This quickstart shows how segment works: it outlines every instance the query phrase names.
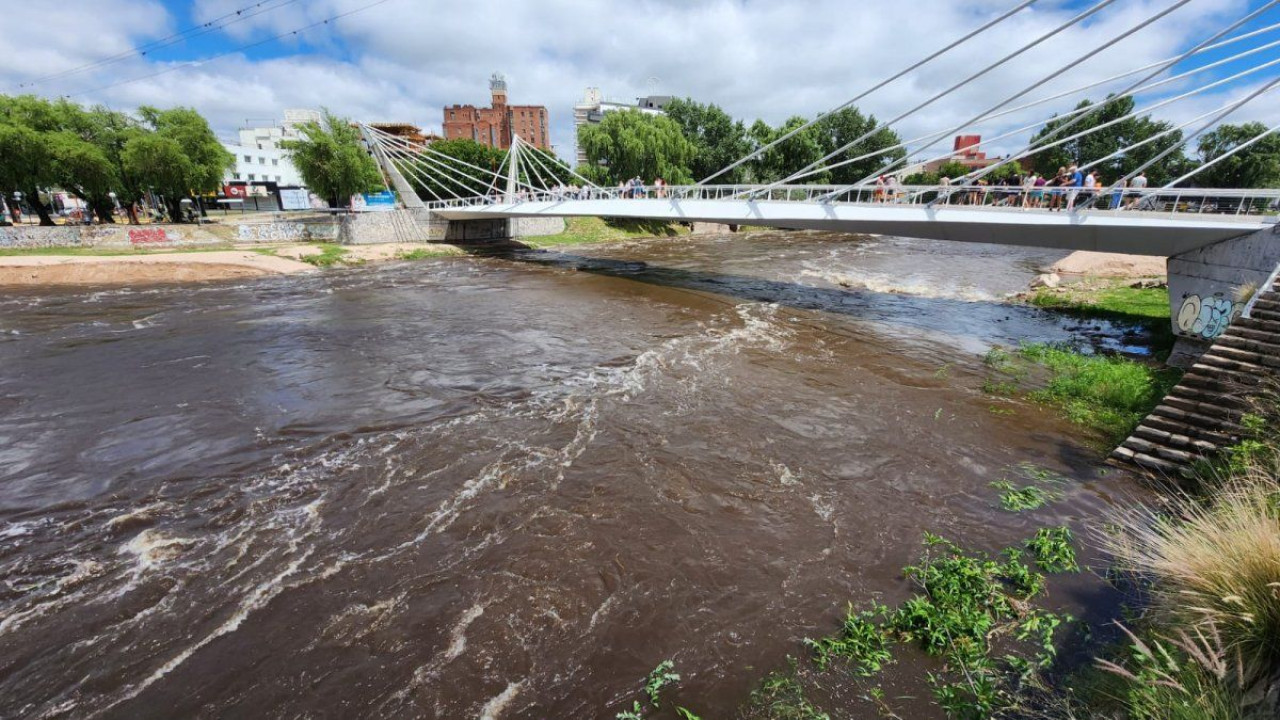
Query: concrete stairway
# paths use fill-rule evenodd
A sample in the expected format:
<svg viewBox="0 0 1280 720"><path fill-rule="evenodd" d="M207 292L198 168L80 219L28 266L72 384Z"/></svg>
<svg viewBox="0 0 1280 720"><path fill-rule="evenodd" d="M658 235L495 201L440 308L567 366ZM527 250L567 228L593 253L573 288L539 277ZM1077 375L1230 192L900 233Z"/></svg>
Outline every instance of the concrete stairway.
<svg viewBox="0 0 1280 720"><path fill-rule="evenodd" d="M1229 328L1185 375L1182 380L1123 445L1113 451L1112 460L1177 478L1202 457L1209 456L1239 441L1241 430L1239 422L1262 383L1269 378L1280 377L1280 280L1274 274L1251 304L1244 317L1237 319Z"/></svg>

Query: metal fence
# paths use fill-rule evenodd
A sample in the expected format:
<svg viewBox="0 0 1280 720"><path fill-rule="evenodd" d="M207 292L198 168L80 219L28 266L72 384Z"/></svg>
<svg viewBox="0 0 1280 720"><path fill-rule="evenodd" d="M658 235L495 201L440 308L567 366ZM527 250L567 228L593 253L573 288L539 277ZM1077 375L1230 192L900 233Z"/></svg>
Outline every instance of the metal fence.
<svg viewBox="0 0 1280 720"><path fill-rule="evenodd" d="M548 191L530 191L425 203L429 209L453 208L516 203L556 203L593 200L742 201L874 206L900 206L997 209L1021 212L1071 212L1079 214L1208 215L1256 220L1280 214L1280 189L1167 189L1159 188L1095 189L1059 187L989 186L916 186L752 185L694 185L628 188L567 188Z"/></svg>

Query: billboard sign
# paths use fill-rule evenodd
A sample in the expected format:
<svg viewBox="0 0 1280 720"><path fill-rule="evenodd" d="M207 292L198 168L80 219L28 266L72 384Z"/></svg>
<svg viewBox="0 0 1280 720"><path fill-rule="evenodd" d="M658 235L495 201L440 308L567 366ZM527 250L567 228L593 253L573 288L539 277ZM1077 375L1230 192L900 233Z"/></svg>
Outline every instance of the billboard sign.
<svg viewBox="0 0 1280 720"><path fill-rule="evenodd" d="M309 192L303 188L280 188L281 210L305 210L310 209L310 199Z"/></svg>
<svg viewBox="0 0 1280 720"><path fill-rule="evenodd" d="M369 193L353 196L352 209L359 212L366 212L389 211L394 210L396 206L396 198L394 193L390 191L385 191L378 193Z"/></svg>

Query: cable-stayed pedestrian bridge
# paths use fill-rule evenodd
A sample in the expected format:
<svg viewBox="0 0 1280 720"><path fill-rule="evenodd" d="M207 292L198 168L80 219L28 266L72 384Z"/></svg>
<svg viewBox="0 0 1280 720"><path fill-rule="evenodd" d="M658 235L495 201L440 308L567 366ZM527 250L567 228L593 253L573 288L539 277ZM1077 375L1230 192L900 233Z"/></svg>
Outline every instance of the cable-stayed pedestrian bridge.
<svg viewBox="0 0 1280 720"><path fill-rule="evenodd" d="M1082 190L1005 187L897 186L886 189L825 186L717 186L695 185L643 190L596 188L522 192L491 197L460 198L423 204L434 216L452 221L508 219L538 217L598 217L669 222L697 222L899 236L943 240L1148 255L1169 257L1256 232L1276 223L1280 190L1130 190L1092 199ZM1066 210L1067 203L1082 204L1094 199L1095 209L1079 211ZM1061 211L1047 209L1057 191Z"/></svg>

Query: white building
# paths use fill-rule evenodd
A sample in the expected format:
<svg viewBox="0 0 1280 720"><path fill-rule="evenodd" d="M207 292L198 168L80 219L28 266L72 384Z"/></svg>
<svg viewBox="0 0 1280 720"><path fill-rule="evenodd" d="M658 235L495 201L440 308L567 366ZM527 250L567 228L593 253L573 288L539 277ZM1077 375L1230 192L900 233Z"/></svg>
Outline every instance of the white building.
<svg viewBox="0 0 1280 720"><path fill-rule="evenodd" d="M673 98L669 96L655 96L640 98L633 104L605 100L599 88L587 88L582 102L574 106L574 120L576 156L577 165L587 164L587 159L583 150L576 142L580 128L586 124L599 124L608 112L622 110L639 110L647 114L664 115L663 109Z"/></svg>
<svg viewBox="0 0 1280 720"><path fill-rule="evenodd" d="M297 126L309 121L319 122L321 118L319 111L293 109L285 111L284 123L253 127L246 127L239 129L239 144L223 143L225 148L235 156L235 166L223 180L227 182L274 182L281 186L303 186L303 180L290 160L288 154L281 146L282 141L302 139Z"/></svg>

